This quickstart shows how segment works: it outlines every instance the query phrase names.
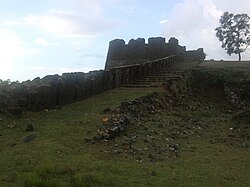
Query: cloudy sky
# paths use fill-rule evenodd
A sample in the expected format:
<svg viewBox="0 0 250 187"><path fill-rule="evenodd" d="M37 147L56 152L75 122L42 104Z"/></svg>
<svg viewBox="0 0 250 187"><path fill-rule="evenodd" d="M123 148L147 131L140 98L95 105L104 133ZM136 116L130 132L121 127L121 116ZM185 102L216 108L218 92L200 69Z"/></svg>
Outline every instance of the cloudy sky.
<svg viewBox="0 0 250 187"><path fill-rule="evenodd" d="M215 36L214 28L218 27L218 21L223 12L227 11L235 13L246 13L250 16L250 0L244 0L142 0L34 0L0 0L0 79L7 79L23 81L37 77L42 77L48 74L60 74L64 72L73 72L78 71L87 72L91 70L98 70L104 68L109 41L116 38L124 39L127 43L132 38L142 37L146 38L158 36L169 38L173 36L179 39L180 44L187 46L187 49L195 49L203 47L209 59L237 59L237 55L230 57L226 54L225 50L220 48L220 44ZM243 59L250 59L250 51L243 53Z"/></svg>

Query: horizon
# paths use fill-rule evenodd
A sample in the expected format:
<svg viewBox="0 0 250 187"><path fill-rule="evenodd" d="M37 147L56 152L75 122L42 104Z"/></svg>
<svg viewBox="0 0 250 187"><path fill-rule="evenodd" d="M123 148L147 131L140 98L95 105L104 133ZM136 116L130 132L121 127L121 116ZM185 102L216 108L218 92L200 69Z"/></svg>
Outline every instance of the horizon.
<svg viewBox="0 0 250 187"><path fill-rule="evenodd" d="M60 74L70 72L84 72L86 73L90 71L104 69L109 42L114 39L124 39L127 44L130 39L157 37L165 37L167 42L170 37L177 37L181 46L186 46L187 50L202 48L207 55L207 59L224 60L237 60L237 55L228 56L225 50L221 48L221 44L216 37L214 29L219 25L219 19L223 12L228 11L234 13L245 13L250 15L250 3L243 0L239 0L236 2L232 0L221 0L219 3L214 0L205 0L201 2L198 0L158 0L157 3L147 0L142 4L134 0L74 0L70 1L64 0L45 0L41 2L36 2L28 0L24 3L17 0L12 0L4 1L0 0L0 13L1 17L0 36L0 66L0 79L4 80L21 81L31 80L37 77L41 78L47 75ZM250 59L250 48L246 52L242 53L242 60L246 61Z"/></svg>

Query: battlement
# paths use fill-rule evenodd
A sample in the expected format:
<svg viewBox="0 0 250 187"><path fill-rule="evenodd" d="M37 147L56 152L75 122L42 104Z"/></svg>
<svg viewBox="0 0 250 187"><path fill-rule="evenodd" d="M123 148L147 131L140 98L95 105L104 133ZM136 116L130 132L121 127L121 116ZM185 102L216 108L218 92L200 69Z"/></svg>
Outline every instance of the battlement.
<svg viewBox="0 0 250 187"><path fill-rule="evenodd" d="M153 37L148 39L148 43L146 43L144 38L132 39L126 44L123 39L117 39L110 41L109 46L106 62L105 68L108 69L108 68L121 66L130 65L141 63L152 60L163 58L169 56L174 55L178 56L179 59L183 59L187 57L190 59L192 55L196 56L202 56L201 54L197 55L194 50L192 53L187 53L185 46L180 46L178 39L173 37L169 39L168 43L166 43L166 39L162 37ZM199 53L204 51L197 50Z"/></svg>

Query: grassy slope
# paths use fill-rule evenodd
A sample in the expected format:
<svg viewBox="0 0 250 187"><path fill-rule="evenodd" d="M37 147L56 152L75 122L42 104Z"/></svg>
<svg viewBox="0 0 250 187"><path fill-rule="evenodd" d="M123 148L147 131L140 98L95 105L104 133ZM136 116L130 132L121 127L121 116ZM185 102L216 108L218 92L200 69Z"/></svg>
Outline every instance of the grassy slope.
<svg viewBox="0 0 250 187"><path fill-rule="evenodd" d="M107 107L114 108L121 102L133 99L152 91L143 89L116 89L70 105L59 111L53 110L46 113L27 113L20 119L2 117L4 121L0 123L0 186L124 186L250 186L248 178L250 170L249 149L243 148L238 141L224 140L232 123L231 118L233 114L227 111L237 112L217 93L206 93L195 95L182 104L173 107L170 111L163 112L158 115L148 116L150 120L144 119L144 124L156 131L169 131L174 126L166 126L162 129L157 128L157 122L159 118L168 121L177 121L186 116L194 118L204 125L204 131L198 132L186 139L182 137L175 139L181 145L180 156L176 158L170 157L161 161L153 162L147 161L139 162L133 157L128 157L125 152L118 155L110 155L102 151L114 146L114 142L92 145L85 142L85 138L94 136L102 118L106 116L101 112ZM27 135L37 133L37 138L28 143L21 142ZM25 132L26 125L30 123L34 125L34 132ZM143 135L138 127L134 126L130 129ZM14 128L7 128L7 124L16 124ZM164 144L163 140L158 138L159 144ZM137 146L143 146L139 141ZM190 110L190 106L197 108ZM199 101L201 106L196 106ZM211 106L208 110L206 106Z"/></svg>

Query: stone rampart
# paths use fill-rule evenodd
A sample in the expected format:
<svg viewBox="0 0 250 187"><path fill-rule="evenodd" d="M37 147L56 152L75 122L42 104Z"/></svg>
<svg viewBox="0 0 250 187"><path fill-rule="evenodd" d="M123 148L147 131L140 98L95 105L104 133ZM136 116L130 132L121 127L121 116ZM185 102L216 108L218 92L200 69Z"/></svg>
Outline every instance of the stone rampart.
<svg viewBox="0 0 250 187"><path fill-rule="evenodd" d="M186 51L185 58L184 56L185 60L189 60L202 61L204 60L206 56L203 50L203 48L198 48L200 49L194 50Z"/></svg>
<svg viewBox="0 0 250 187"><path fill-rule="evenodd" d="M173 37L169 39L168 43L166 43L165 38L159 37L154 38L149 38L147 43L145 43L145 38L131 39L127 45L123 39L117 39L110 41L109 46L106 62L105 68L107 69L113 67L128 65L130 65L138 63L142 63L146 61L162 58L173 55L177 55L178 59L183 61L187 58L193 60L204 60L204 56L203 49L200 49L192 51L191 52L187 51L185 46L180 46L178 40Z"/></svg>
<svg viewBox="0 0 250 187"><path fill-rule="evenodd" d="M0 109L5 111L11 108L11 111L18 111L14 109L20 108L27 111L40 111L46 109L51 109L78 101L113 88L119 87L120 85L129 83L135 81L151 74L166 70L172 67L174 63L178 62L177 56L171 56L166 58L146 62L137 64L111 68L104 70L94 71L87 73L65 73L61 76L57 75L50 75L43 78L36 78L33 80L20 83L12 83L1 93L0 91Z"/></svg>

